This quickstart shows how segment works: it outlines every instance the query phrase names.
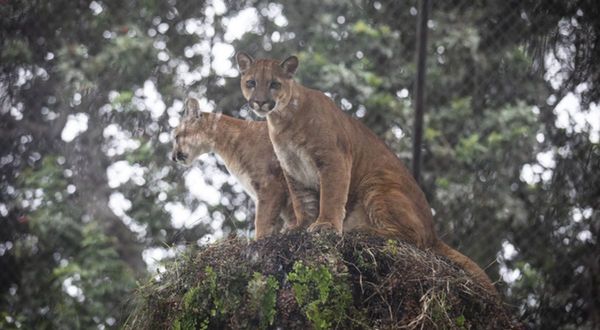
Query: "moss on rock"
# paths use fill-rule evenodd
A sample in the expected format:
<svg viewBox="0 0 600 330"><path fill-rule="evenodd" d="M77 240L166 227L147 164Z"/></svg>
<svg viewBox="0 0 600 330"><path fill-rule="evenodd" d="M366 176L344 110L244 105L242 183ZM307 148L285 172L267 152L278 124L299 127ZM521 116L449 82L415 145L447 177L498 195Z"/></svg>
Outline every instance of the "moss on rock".
<svg viewBox="0 0 600 330"><path fill-rule="evenodd" d="M266 329L273 328L296 329L430 328L449 329L507 329L519 327L511 318L502 302L488 293L448 260L399 241L389 240L358 233L339 237L333 234L312 234L297 232L249 242L241 238L227 239L206 247L192 249L169 265L166 272L138 290L134 309L125 327L131 329L215 329L222 328L245 329Z"/></svg>

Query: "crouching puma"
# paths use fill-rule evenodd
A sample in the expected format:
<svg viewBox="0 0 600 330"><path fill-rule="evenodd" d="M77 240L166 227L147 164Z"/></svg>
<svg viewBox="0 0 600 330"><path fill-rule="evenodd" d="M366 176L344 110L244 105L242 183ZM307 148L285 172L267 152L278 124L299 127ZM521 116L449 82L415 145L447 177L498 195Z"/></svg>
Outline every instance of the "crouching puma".
<svg viewBox="0 0 600 330"><path fill-rule="evenodd" d="M359 121L346 115L322 92L304 87L292 79L298 65L298 59L292 56L283 61L268 59L255 59L242 52L235 55L241 74L241 88L243 94L256 114L267 118L269 136L287 181L298 226L308 226L309 231L331 229L341 233L346 224L344 220L346 212L358 212L366 215L359 226L385 237L401 238L423 249L430 249L451 259L460 265L491 292L495 292L494 286L483 270L467 257L447 245L437 237L434 229L431 210L423 193L403 164L374 133Z"/></svg>
<svg viewBox="0 0 600 330"><path fill-rule="evenodd" d="M257 240L275 233L295 222L287 187L281 168L270 143L265 122L245 121L220 114L201 112L198 101L193 98L187 98L185 105L185 114L180 124L174 131L175 135L172 153L172 160L189 165L196 158L204 153L213 152L221 156L229 172L237 178L246 192L253 200L256 206L255 220L255 231Z"/></svg>

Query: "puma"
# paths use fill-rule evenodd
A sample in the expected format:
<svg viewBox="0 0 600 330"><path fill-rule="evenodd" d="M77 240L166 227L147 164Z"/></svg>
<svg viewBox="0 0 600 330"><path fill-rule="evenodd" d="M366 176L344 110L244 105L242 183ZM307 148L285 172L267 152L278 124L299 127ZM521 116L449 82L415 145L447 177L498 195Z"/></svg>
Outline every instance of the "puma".
<svg viewBox="0 0 600 330"><path fill-rule="evenodd" d="M255 220L255 233L257 240L278 232L286 228L295 221L286 183L281 168L270 143L265 122L247 121L237 119L220 114L201 112L198 101L193 98L188 98L185 105L185 114L182 121L174 131L175 136L171 158L175 161L190 165L194 159L205 153L214 152L222 158L229 172L236 177L246 192L253 200L256 206Z"/></svg>
<svg viewBox="0 0 600 330"><path fill-rule="evenodd" d="M269 137L287 182L298 227L308 226L308 231L333 230L341 234L346 224L344 220L347 212L364 214L363 223L353 225L374 232L383 237L398 238L410 242L422 249L430 249L449 258L461 266L492 293L496 292L492 283L483 270L473 261L447 245L437 237L433 224L431 209L422 191L404 165L384 143L361 122L344 114L329 97L319 91L307 88L294 81L293 76L299 64L297 57L292 56L283 61L268 59L255 59L241 51L236 57L241 76L241 91L255 113L267 119Z"/></svg>

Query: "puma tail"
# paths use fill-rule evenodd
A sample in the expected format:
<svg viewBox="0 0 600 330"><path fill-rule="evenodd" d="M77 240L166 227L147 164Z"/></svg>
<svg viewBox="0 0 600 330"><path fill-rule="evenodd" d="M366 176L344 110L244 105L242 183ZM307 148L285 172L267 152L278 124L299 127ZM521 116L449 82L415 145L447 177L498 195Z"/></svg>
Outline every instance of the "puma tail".
<svg viewBox="0 0 600 330"><path fill-rule="evenodd" d="M472 260L446 244L439 239L434 248L434 251L441 255L445 256L451 260L462 268L471 275L475 282L481 284L487 291L493 295L497 296L498 293L492 282L485 272Z"/></svg>

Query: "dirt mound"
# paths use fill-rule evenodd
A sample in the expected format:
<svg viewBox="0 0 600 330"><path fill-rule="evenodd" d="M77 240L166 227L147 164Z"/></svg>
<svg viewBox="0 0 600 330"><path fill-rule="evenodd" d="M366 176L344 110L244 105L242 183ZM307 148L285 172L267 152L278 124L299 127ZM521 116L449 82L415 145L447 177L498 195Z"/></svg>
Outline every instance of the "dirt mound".
<svg viewBox="0 0 600 330"><path fill-rule="evenodd" d="M328 329L379 328L504 329L517 328L503 304L470 279L464 272L443 258L417 249L406 243L360 234L346 234L343 238L330 234L293 233L250 242L241 238L228 239L206 247L193 249L169 265L166 272L139 289L134 311L129 317L126 328L135 329L204 329L237 328Z"/></svg>

